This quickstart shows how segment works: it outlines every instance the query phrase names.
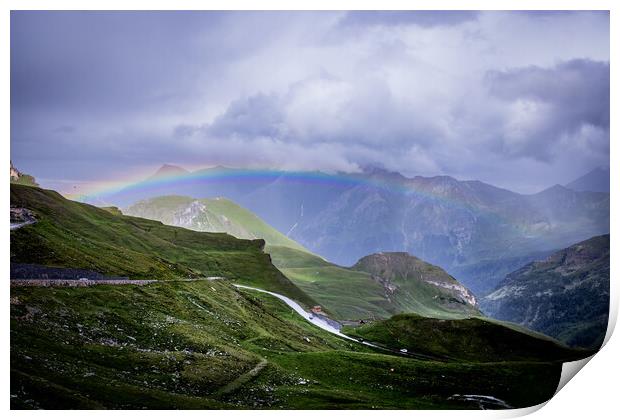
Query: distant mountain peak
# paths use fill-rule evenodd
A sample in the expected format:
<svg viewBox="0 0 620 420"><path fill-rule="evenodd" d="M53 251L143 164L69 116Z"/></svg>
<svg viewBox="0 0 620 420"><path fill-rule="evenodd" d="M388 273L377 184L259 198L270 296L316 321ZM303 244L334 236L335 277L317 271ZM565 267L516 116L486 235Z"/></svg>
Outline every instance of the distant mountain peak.
<svg viewBox="0 0 620 420"><path fill-rule="evenodd" d="M387 178L397 178L403 180L407 178L399 172L389 170L379 166L374 166L370 165L368 166L362 167L362 173L367 176L373 176Z"/></svg>
<svg viewBox="0 0 620 420"><path fill-rule="evenodd" d="M571 189L559 184L556 184L542 191L545 192L564 192Z"/></svg>
<svg viewBox="0 0 620 420"><path fill-rule="evenodd" d="M172 176L176 176L185 175L189 173L189 171L179 166L167 164L163 164L155 173L151 178L158 178Z"/></svg>
<svg viewBox="0 0 620 420"><path fill-rule="evenodd" d="M565 185L569 189L577 191L610 192L610 168L606 164L595 168L586 174Z"/></svg>

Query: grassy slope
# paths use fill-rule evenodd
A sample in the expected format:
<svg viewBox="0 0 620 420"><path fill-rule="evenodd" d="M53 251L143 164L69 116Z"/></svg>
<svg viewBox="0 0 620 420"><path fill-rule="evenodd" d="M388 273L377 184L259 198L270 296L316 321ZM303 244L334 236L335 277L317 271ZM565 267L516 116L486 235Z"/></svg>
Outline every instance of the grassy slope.
<svg viewBox="0 0 620 420"><path fill-rule="evenodd" d="M398 286L397 291L387 297L383 286L373 279L368 272L338 266L313 255L283 247L268 246L267 250L272 256L274 264L299 287L321 304L325 306L339 319L352 319L387 318L397 313L412 312L427 316L446 318L460 317L479 313L471 307L456 308L450 307L438 300L437 296L449 297L443 290L414 278L397 278L392 282ZM437 275L438 267L427 265L434 275Z"/></svg>
<svg viewBox="0 0 620 420"><path fill-rule="evenodd" d="M11 178L10 182L13 184L24 185L38 187L38 184L33 176L26 174L21 174L18 179Z"/></svg>
<svg viewBox="0 0 620 420"><path fill-rule="evenodd" d="M11 262L40 264L53 266L91 269L105 274L152 279L191 278L210 276L223 276L230 280L282 293L307 305L311 305L315 302L293 284L272 265L268 254L263 253L264 240L240 240L226 234L199 232L168 226L156 221L132 217L115 215L99 208L67 200L54 191L11 184L11 205L28 208L36 214L38 222L11 232Z"/></svg>
<svg viewBox="0 0 620 420"><path fill-rule="evenodd" d="M389 317L393 309L384 296L384 289L380 284L372 280L371 276L367 273L356 271L330 263L314 255L284 247L267 246L267 251L272 256L273 262L280 270L300 288L323 306L328 308L337 319L382 318Z"/></svg>
<svg viewBox="0 0 620 420"><path fill-rule="evenodd" d="M248 210L227 199L196 199L184 196L164 196L140 201L125 209L125 213L160 221L166 224L174 224L174 214L186 208L192 203L197 202L204 204L205 208L201 214L195 217L187 227L199 231L221 231L242 238L264 238L267 244L266 251L272 255L274 265L278 268L301 289L327 309L329 313L339 319L386 318L399 312L414 312L430 316L450 317L463 316L463 311L455 310L437 302L434 296L445 295L442 290L422 282L406 279L400 282L398 292L388 299L382 286L365 272L335 265L309 252L305 248L281 233Z"/></svg>
<svg viewBox="0 0 620 420"><path fill-rule="evenodd" d="M115 206L106 206L102 207L98 207L114 215L119 216L123 215L122 211L117 207Z"/></svg>
<svg viewBox="0 0 620 420"><path fill-rule="evenodd" d="M255 292L238 292L228 282L199 280L194 282L171 281L142 286L97 286L85 288L11 288L11 408L267 408L477 408L472 404L448 399L454 394L493 395L516 407L537 404L553 396L562 366L554 362L461 363L424 361L378 353L357 343L339 339L305 322L276 298Z"/></svg>
<svg viewBox="0 0 620 420"><path fill-rule="evenodd" d="M498 322L480 318L474 318L454 320L444 320L422 317L412 314L401 314L384 321L380 321L354 328L346 326L344 333L387 345L393 348L404 348L409 351L454 360L485 362L509 360L533 361L540 360L572 360L587 357L590 353L570 349L544 336L516 329Z"/></svg>
<svg viewBox="0 0 620 420"><path fill-rule="evenodd" d="M284 246L308 252L304 247L284 235L272 227L248 210L225 198L199 199L183 196L163 196L137 202L125 210L126 214L160 221L166 224L172 225L175 213L197 201L206 207L205 214L195 219L192 226L185 226L194 230L216 232L225 232L242 239L264 239L268 245Z"/></svg>
<svg viewBox="0 0 620 420"><path fill-rule="evenodd" d="M396 287L396 291L390 294L390 300L399 309L399 313L413 312L421 315L442 318L450 318L477 315L482 315L472 304L463 299L462 292L470 293L466 288L441 268L426 262L405 252L388 252L373 254L363 257L351 269L369 273L380 278ZM458 292L449 287L459 288ZM439 287L435 284L440 284L446 287ZM470 294L469 299L474 297Z"/></svg>

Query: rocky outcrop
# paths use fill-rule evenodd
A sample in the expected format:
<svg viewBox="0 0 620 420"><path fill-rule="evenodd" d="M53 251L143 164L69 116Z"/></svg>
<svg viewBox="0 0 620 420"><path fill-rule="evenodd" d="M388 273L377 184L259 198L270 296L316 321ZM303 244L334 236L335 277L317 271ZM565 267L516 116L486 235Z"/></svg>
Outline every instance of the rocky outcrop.
<svg viewBox="0 0 620 420"><path fill-rule="evenodd" d="M16 180L19 178L20 174L20 172L14 166L11 160L10 162L10 176L11 180Z"/></svg>
<svg viewBox="0 0 620 420"><path fill-rule="evenodd" d="M15 167L11 160L10 165L10 181L16 183L32 186L38 186L34 177L30 175L21 172Z"/></svg>

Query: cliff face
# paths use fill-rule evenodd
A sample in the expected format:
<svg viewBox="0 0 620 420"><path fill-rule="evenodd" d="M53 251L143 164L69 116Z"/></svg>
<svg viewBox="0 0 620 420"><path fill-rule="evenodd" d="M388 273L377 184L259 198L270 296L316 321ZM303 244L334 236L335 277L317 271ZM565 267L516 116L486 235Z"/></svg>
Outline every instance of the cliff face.
<svg viewBox="0 0 620 420"><path fill-rule="evenodd" d="M481 308L487 315L503 320L512 321L554 337L570 345L590 347L599 347L606 332L609 307L609 239L609 235L601 235L579 243L555 253L544 260L531 263L508 275L498 288L482 299Z"/></svg>

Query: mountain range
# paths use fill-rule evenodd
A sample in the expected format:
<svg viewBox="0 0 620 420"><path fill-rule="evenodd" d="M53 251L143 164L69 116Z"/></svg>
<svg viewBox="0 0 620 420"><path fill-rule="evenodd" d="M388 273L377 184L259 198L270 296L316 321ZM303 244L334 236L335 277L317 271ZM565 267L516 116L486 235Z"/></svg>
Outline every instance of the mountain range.
<svg viewBox="0 0 620 420"><path fill-rule="evenodd" d="M476 293L482 295L490 291L509 273L533 260L546 257L552 252L595 235L609 233L609 192L579 191L557 185L535 194L524 195L477 181L461 181L445 176L407 178L398 173L372 168L356 174L327 174L319 172L295 172L246 170L218 167L191 172L168 165L147 180L106 196L91 198L124 207L143 199L174 194L198 198L225 197L246 208L284 235L294 240L308 250L342 266L351 266L364 256L379 252L407 252L433 264L441 266Z"/></svg>
<svg viewBox="0 0 620 420"><path fill-rule="evenodd" d="M248 210L227 199L221 198L199 200L181 196L164 196L140 201L122 210L126 215L157 220L169 225L205 232L221 232L245 239L263 238L266 242L265 250L270 254L273 264L298 287L326 308L332 315L341 320L385 318L403 312L413 312L428 316L455 317L479 314L476 300L471 292L443 270L406 253L379 253L366 256L351 267L338 266L310 252L302 246L279 232Z"/></svg>
<svg viewBox="0 0 620 420"><path fill-rule="evenodd" d="M270 227L244 209L222 200L220 210L197 214L196 223L233 228L249 235L264 235L279 246L266 245L263 239L239 239L225 233L199 232L125 214L113 207L104 209L68 200L55 192L34 187L11 184L11 209L28 215L31 222L11 230L11 264L76 274L88 272L103 277L118 276L151 281L121 280L94 285L80 278L83 287L69 287L51 280L11 282L11 408L22 408L143 408L240 408L388 408L503 408L532 406L548 400L556 389L563 362L582 358L592 353L569 348L540 334L480 318L474 296L442 270L406 253L379 253L366 256L349 269L334 265L300 247L288 247L290 239L269 231ZM308 322L279 299L263 291L280 293L309 309L318 303L308 291L322 291L338 301L337 286L345 303L334 312L363 301L387 311L411 312L352 329L359 340L369 337L370 343L335 335ZM324 282L311 279L322 268L357 277L358 281L327 276ZM298 277L294 283L271 263L279 257ZM414 341L405 335L412 328L423 339ZM303 276L312 287L305 289L297 286ZM265 289L259 290L238 289L234 283ZM305 264L315 264L308 271L298 268ZM229 213L228 223L219 212Z"/></svg>
<svg viewBox="0 0 620 420"><path fill-rule="evenodd" d="M291 239L283 235L249 211L226 199L193 199L189 197L165 196L140 201L124 210L126 214L158 220L172 225L200 231L225 232L245 239L266 238L266 251L271 255L273 263L297 286L341 320L362 319L384 319L404 312L437 318L443 318L479 316L477 299L473 293L442 269L404 252L382 252L365 256L350 267L339 266L311 253ZM507 276L494 291L483 299L482 309L485 315L525 326L552 336L570 345L594 348L600 345L606 328L609 305L609 235L603 235L536 259L544 262L523 261L519 269ZM564 192L564 187L556 187L550 191Z"/></svg>

